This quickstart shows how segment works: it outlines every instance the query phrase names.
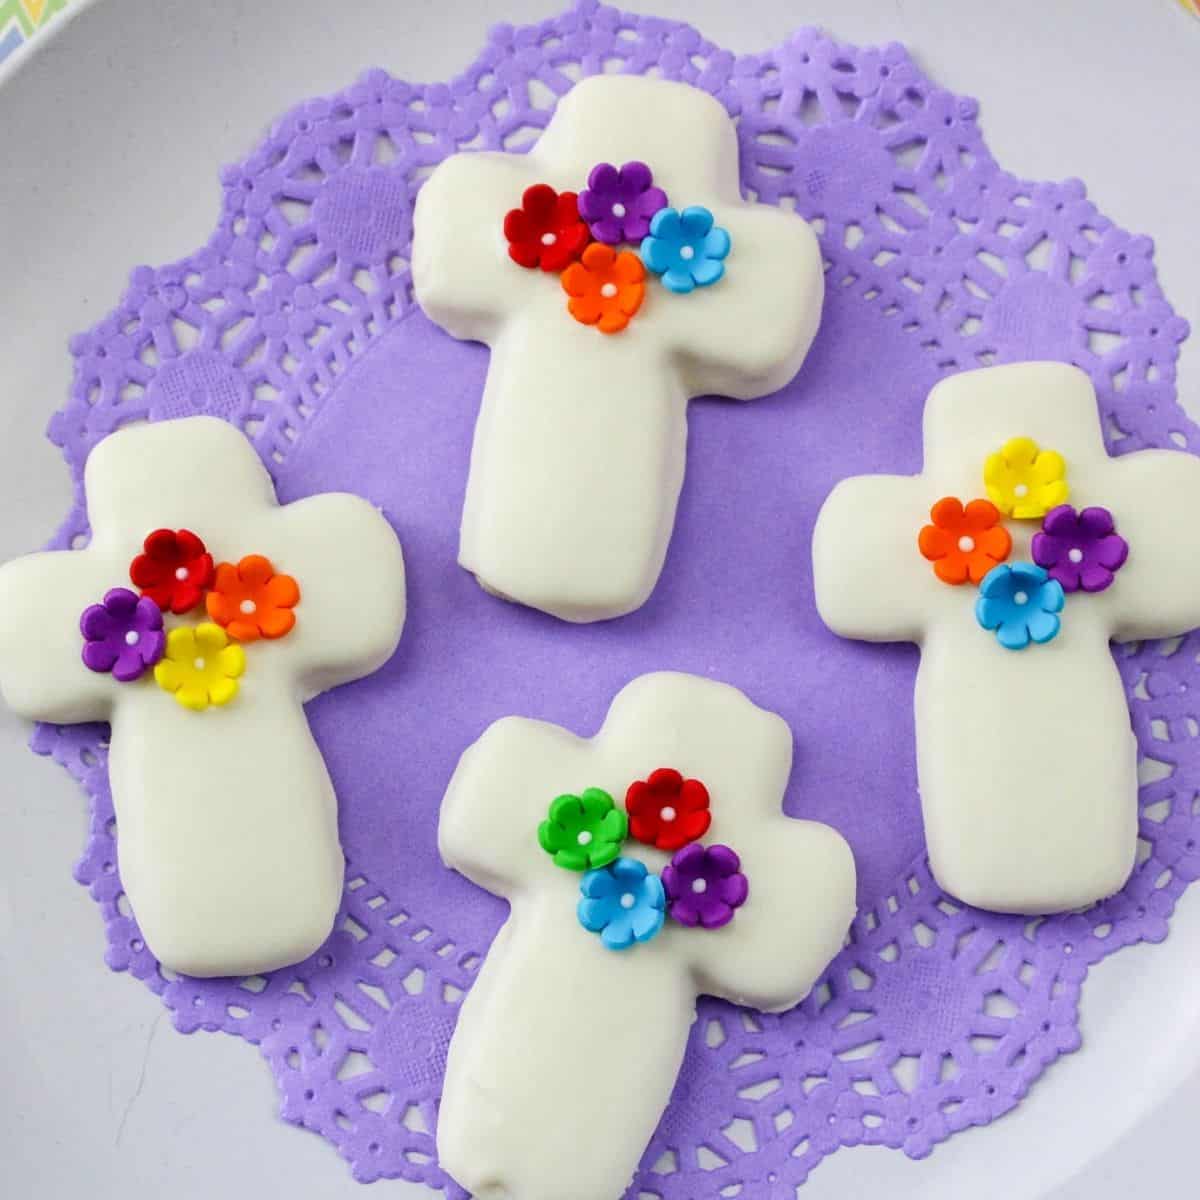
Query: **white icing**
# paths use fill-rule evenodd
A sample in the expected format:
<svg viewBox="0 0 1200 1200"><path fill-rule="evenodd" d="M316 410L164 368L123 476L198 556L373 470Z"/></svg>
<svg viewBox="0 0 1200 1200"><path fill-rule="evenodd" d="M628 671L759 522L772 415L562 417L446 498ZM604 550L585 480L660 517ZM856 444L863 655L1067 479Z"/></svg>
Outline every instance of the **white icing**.
<svg viewBox="0 0 1200 1200"><path fill-rule="evenodd" d="M798 371L816 330L824 290L819 245L807 224L793 213L741 201L737 141L727 113L710 95L685 85L632 76L596 76L577 84L562 100L539 142L528 154L462 153L446 159L419 190L414 220L413 280L417 298L429 316L455 337L487 342L493 351L475 434L461 530L459 561L490 591L575 622L615 617L638 608L653 590L666 552L684 471L687 399L708 392L747 400L779 389ZM508 257L502 219L534 182L578 192L597 162L645 161L674 206L705 205L733 238L725 276L716 284L678 297L649 276L643 306L625 330L609 337L572 319L557 275L517 267Z"/></svg>
<svg viewBox="0 0 1200 1200"><path fill-rule="evenodd" d="M1125 694L1107 642L1178 635L1200 624L1200 547L1180 544L1189 527L1178 516L1200 511L1200 461L1187 454L1153 449L1110 459L1103 445L1094 391L1083 371L1058 363L1025 363L956 374L934 387L925 406L925 471L916 477L869 476L843 481L831 493L817 521L813 543L816 602L826 625L842 636L878 641L910 640L922 646L915 696L917 766L932 870L942 887L968 903L993 910L1030 913L1070 910L1118 891L1132 871L1136 849L1136 751ZM1018 435L1065 456L1071 505L1108 507L1130 548L1127 562L1104 592L1068 594L1059 635L1044 645L1009 652L977 624L973 611L977 588L942 584L917 549L917 535L938 498L984 498L983 465L987 456ZM1032 561L1028 546L1041 521L1009 521L1015 544L1009 561Z"/></svg>
<svg viewBox="0 0 1200 1200"><path fill-rule="evenodd" d="M443 802L438 842L446 863L510 902L511 911L465 1000L449 1054L437 1132L440 1163L475 1196L530 1200L616 1200L624 1191L667 1102L682 1060L698 992L761 1008L781 1011L800 1001L841 946L855 907L855 870L849 847L831 827L784 817L780 804L791 768L792 740L788 725L729 686L686 674L660 673L638 677L616 696L600 733L587 740L551 724L512 717L494 723L462 757ZM716 930L688 929L669 920L655 939L616 953L578 923L580 874L561 869L537 846L536 829L553 797L563 792L602 787L621 805L628 785L664 765L705 782L712 797L712 825L702 842L732 846L749 881L749 898L726 927ZM658 872L670 857L630 839L621 851Z"/></svg>
<svg viewBox="0 0 1200 1200"><path fill-rule="evenodd" d="M124 639L127 645L133 646L137 644L139 640L139 635L137 631L133 630L129 630L125 635Z"/></svg>
<svg viewBox="0 0 1200 1200"><path fill-rule="evenodd" d="M166 967L200 976L260 973L303 959L329 934L342 893L343 871L334 791L301 705L321 691L372 672L389 658L397 643L406 613L401 549L387 521L365 500L346 494L319 495L279 507L268 475L247 440L231 425L207 416L126 428L109 436L91 452L84 481L94 536L85 550L33 554L0 567L0 691L17 714L59 723L111 721L109 768L118 827L121 879L145 941ZM129 586L129 567L148 533L160 527L195 531L218 562L261 553L300 584L295 626L286 637L246 645L246 670L232 702L198 713L184 709L148 675L130 684L84 667L79 615L113 587ZM170 626L207 619L200 608Z"/></svg>
<svg viewBox="0 0 1200 1200"><path fill-rule="evenodd" d="M964 553L969 553L973 551L975 547L974 539L968 535L962 535L958 541L958 548Z"/></svg>

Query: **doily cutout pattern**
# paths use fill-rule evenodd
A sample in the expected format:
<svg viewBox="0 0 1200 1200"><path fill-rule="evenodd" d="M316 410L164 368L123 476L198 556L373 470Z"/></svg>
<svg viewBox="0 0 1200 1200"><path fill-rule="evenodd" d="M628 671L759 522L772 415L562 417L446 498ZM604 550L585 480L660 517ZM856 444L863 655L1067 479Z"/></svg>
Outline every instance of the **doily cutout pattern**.
<svg viewBox="0 0 1200 1200"><path fill-rule="evenodd" d="M692 27L587 3L541 25L496 28L476 63L448 85L412 86L375 70L341 94L304 103L283 118L243 164L223 170L224 212L207 246L169 267L136 269L118 309L70 345L77 364L70 400L48 426L75 479L77 502L51 545L59 549L87 543L81 466L96 441L125 422L209 411L243 427L272 471L279 468L341 376L371 342L413 312L409 259L413 193L436 162L455 150L527 148L544 126L556 100L584 75L614 71L663 75L711 91L738 121L745 193L801 212L821 233L829 287L846 289L894 320L948 373L1004 359L1006 343L1079 364L1094 380L1112 453L1159 445L1196 449L1198 432L1175 401L1175 359L1187 330L1156 284L1150 239L1125 234L1094 208L1081 183L1033 184L1006 174L991 157L975 124L976 104L935 87L899 45L857 50L807 29L765 54L736 56L705 41ZM760 1016L704 999L675 1094L629 1194L642 1200L791 1197L822 1158L843 1146L878 1143L920 1158L953 1133L1007 1113L1054 1059L1079 1047L1078 999L1088 967L1126 944L1163 940L1176 898L1200 873L1200 731L1189 689L1200 682L1200 635L1118 650L1143 763L1138 868L1122 893L1084 913L1032 920L978 913L943 895L920 860L856 919L846 948L805 1003L783 1016ZM283 1118L320 1133L339 1149L360 1181L400 1177L465 1196L439 1169L432 1137L445 1054L459 1004L487 947L458 947L351 867L337 933L312 960L264 978L196 982L163 970L143 944L120 886L104 727L39 727L32 744L77 776L92 801L91 833L76 875L102 909L110 968L131 972L164 999L180 1031L225 1030L258 1045L280 1084Z"/></svg>

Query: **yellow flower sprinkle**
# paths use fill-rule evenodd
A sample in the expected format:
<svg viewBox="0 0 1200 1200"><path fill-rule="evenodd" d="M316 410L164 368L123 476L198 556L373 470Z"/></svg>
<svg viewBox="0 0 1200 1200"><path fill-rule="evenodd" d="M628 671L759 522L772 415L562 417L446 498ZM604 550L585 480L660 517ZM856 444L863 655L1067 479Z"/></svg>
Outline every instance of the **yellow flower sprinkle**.
<svg viewBox="0 0 1200 1200"><path fill-rule="evenodd" d="M1049 510L1066 502L1069 492L1065 477L1066 465L1062 456L1055 451L1042 449L1029 437L1015 437L1006 442L1000 451L992 454L987 458L984 469L984 480L989 498L1003 514L1018 519L1040 519Z"/></svg>
<svg viewBox="0 0 1200 1200"><path fill-rule="evenodd" d="M173 694L180 705L195 711L226 704L236 696L239 686L237 680L245 669L245 653L240 645L230 642L224 629L212 622L204 622L195 627L177 627L168 634L165 654L154 669L155 680L162 689Z"/></svg>

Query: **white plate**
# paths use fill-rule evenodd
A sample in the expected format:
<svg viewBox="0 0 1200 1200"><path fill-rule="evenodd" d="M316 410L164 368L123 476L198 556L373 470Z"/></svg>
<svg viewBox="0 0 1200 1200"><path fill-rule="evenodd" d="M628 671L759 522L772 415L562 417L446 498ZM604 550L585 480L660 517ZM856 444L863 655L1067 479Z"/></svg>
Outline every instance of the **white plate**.
<svg viewBox="0 0 1200 1200"><path fill-rule="evenodd" d="M41 431L69 384L68 338L111 308L133 264L165 262L195 249L210 232L218 208L217 167L244 154L271 118L304 97L342 87L371 65L410 79L446 79L472 59L497 12L516 22L551 15L557 0L433 0L102 0L84 5L0 72L0 559L30 549L48 536L68 506L67 475ZM80 792L59 769L27 754L24 727L0 713L0 773L4 802L0 858L0 1149L5 1195L207 1198L214 1194L331 1199L363 1195L328 1144L277 1122L272 1080L254 1050L233 1038L174 1035L161 1006L142 986L103 967L101 924L86 893L69 880L87 825ZM905 40L941 84L980 97L988 142L1006 168L1039 180L1080 175L1103 210L1128 229L1154 231L1164 287L1178 309L1200 329L1200 240L1194 235L1200 171L1194 153L1200 109L1200 25L1171 0L1007 0L926 0L921 4L867 0L639 0L628 7L691 21L716 42L737 51L761 50L807 21L858 44ZM1014 1114L993 1126L954 1138L921 1164L890 1151L843 1150L819 1168L800 1194L803 1200L849 1200L886 1194L893 1200L1095 1200L1171 1191L1195 1176L1193 1115L1200 1102L1200 887L1184 898L1167 945L1125 951L1096 969L1083 994L1085 1049L1053 1067ZM1179 375L1196 411L1200 396L1200 336L1184 352ZM421 1197L424 1189L381 1183L370 1194Z"/></svg>

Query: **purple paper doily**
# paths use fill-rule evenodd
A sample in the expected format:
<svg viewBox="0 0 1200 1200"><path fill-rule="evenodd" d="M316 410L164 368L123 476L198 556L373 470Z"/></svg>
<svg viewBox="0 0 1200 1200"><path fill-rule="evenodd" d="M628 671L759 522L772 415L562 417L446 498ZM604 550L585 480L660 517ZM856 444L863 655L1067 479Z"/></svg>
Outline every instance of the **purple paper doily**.
<svg viewBox="0 0 1200 1200"><path fill-rule="evenodd" d="M804 1005L775 1017L703 1000L680 1083L629 1194L666 1200L790 1197L820 1160L843 1145L884 1144L918 1158L951 1134L1010 1110L1051 1062L1079 1046L1078 997L1089 966L1124 945L1163 939L1175 900L1200 871L1200 748L1188 688L1200 684L1200 636L1117 649L1143 762L1139 866L1123 893L1085 913L1030 921L969 910L942 895L924 865L912 746L913 647L862 647L828 635L813 610L808 540L817 509L834 481L852 473L920 469L920 414L928 388L943 374L993 362L1046 357L1078 363L1095 381L1110 450L1196 446L1198 433L1175 401L1175 360L1186 330L1157 287L1150 240L1117 230L1088 200L1082 183L1034 184L1007 175L991 157L975 123L976 104L932 85L899 45L860 51L807 29L765 54L733 56L678 22L630 16L589 3L537 26L494 29L480 58L450 85L410 86L375 70L341 94L300 104L242 164L223 170L224 211L209 244L177 264L138 268L115 312L71 343L77 366L70 400L49 424L76 480L76 504L53 545L85 543L81 466L94 443L124 422L210 411L243 426L273 473L282 499L342 487L382 505L401 535L410 569L410 621L397 656L380 674L312 703L309 712L341 797L343 838L351 864L339 931L311 961L262 979L196 982L162 970L143 945L120 888L103 728L40 726L33 744L77 775L93 802L89 846L75 873L102 908L111 968L130 971L163 997L179 1030L226 1030L259 1045L280 1084L283 1118L325 1135L362 1181L399 1176L464 1195L438 1168L432 1134L447 1042L459 1003L505 910L438 865L434 837L438 804L457 755L495 716L521 712L591 732L619 686L645 669L676 668L722 677L789 719L798 745L787 811L830 821L850 837L860 864L860 911L848 946ZM577 630L487 597L455 563L458 518L485 351L451 341L414 309L408 267L413 193L434 164L457 149L527 147L574 80L603 70L661 74L712 91L738 120L746 194L795 209L816 225L828 265L826 315L810 362L784 392L744 408L705 401L693 405L687 483L663 580L647 607L625 620Z"/></svg>

